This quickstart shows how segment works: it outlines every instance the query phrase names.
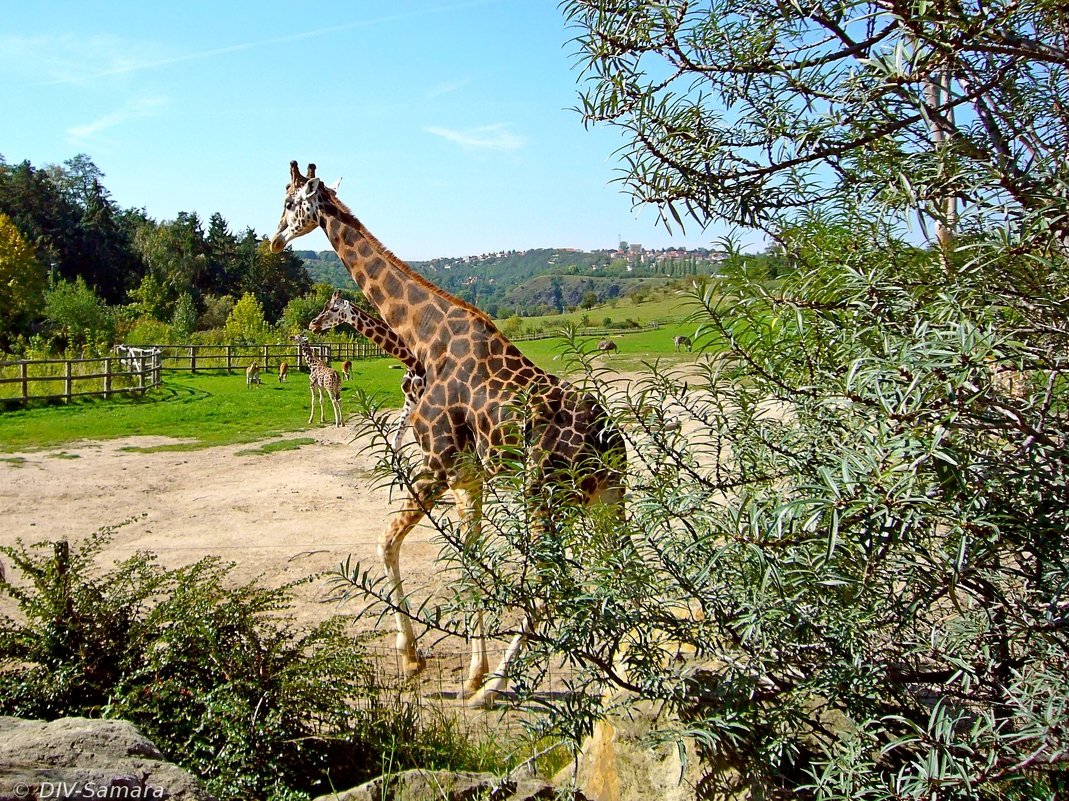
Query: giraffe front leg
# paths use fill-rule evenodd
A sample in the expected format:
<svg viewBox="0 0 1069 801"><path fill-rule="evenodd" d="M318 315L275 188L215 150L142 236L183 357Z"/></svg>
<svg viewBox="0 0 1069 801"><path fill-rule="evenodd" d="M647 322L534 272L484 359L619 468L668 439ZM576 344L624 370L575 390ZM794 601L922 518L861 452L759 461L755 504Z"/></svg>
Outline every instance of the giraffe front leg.
<svg viewBox="0 0 1069 801"><path fill-rule="evenodd" d="M415 646L416 641L409 604L403 588L399 560L401 546L405 537L430 509L441 492L441 484L433 479L418 480L405 506L391 520L382 534L378 548L378 554L383 563L386 579L387 599L394 611L394 617L397 630L396 645L403 674L410 677L418 674L424 669L426 662Z"/></svg>
<svg viewBox="0 0 1069 801"><path fill-rule="evenodd" d="M310 384L310 413L308 421L309 426L313 422L315 406L315 387Z"/></svg>

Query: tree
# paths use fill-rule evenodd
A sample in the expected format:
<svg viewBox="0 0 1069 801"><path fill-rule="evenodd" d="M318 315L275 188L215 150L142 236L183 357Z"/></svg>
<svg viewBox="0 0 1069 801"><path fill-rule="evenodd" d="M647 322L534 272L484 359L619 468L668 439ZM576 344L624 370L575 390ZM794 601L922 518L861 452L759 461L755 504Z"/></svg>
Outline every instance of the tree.
<svg viewBox="0 0 1069 801"><path fill-rule="evenodd" d="M47 283L47 276L32 247L27 244L8 216L0 212L0 345L6 346L14 336L28 334L30 322L41 316L44 293Z"/></svg>
<svg viewBox="0 0 1069 801"><path fill-rule="evenodd" d="M251 345L264 343L268 337L270 329L264 318L263 309L256 297L248 292L238 300L226 321L224 328L224 338L229 344L244 345Z"/></svg>
<svg viewBox="0 0 1069 801"><path fill-rule="evenodd" d="M655 204L664 219L680 225L687 216L701 224L716 216L739 224L776 227L784 217L844 196L876 197L944 227L956 225L955 198L984 220L1055 204L1064 211L1067 196L1062 168L1069 125L1065 7L1053 0L1024 3L930 3L908 4L823 0L802 4L716 0L698 5L687 0L614 4L601 0L565 0L563 11L579 32L576 40L588 85L580 109L587 124L608 123L626 132L624 180L637 202ZM1055 224L1065 234L1065 214Z"/></svg>
<svg viewBox="0 0 1069 801"><path fill-rule="evenodd" d="M55 333L64 339L70 345L81 345L97 341L106 345L111 343L114 330L114 320L110 309L81 276L72 281L57 281L45 294L44 317Z"/></svg>
<svg viewBox="0 0 1069 801"><path fill-rule="evenodd" d="M531 536L525 480L532 454L518 431L487 497L479 536L465 536L443 518L445 589L419 616L428 627L463 633L477 588L483 620L501 638L517 633L517 608L529 650L514 679L519 701L546 711L538 730L579 742L606 713L656 709L655 739L694 742L709 770L703 792L777 799L1057 798L1069 794L1069 481L1069 292L1065 245L1069 168L1065 4L824 3L565 0L588 81L581 108L585 121L624 129L623 177L636 202L654 204L666 222L753 224L769 234L776 247L761 259L728 258L719 278L691 289L699 362L678 367L656 365L628 382L600 380L605 370L577 339L570 349L581 385L598 394L629 441L627 518L569 509L547 497L552 536ZM563 698L538 694L538 678L561 653L575 669ZM354 572L347 579L367 591L375 582Z"/></svg>
<svg viewBox="0 0 1069 801"><path fill-rule="evenodd" d="M183 293L176 303L171 325L174 336L180 341L187 341L195 328L197 320L197 315L194 301L190 293Z"/></svg>

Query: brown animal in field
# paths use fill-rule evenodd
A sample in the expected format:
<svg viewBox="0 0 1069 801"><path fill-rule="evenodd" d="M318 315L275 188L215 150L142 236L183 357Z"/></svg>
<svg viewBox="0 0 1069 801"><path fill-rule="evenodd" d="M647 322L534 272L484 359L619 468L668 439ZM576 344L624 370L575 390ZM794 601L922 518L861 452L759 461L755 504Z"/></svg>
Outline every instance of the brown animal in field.
<svg viewBox="0 0 1069 801"><path fill-rule="evenodd" d="M603 339L597 343L596 347L598 351L606 352L617 351L618 347L614 341L606 339Z"/></svg>
<svg viewBox="0 0 1069 801"><path fill-rule="evenodd" d="M247 367L246 372L246 377L247 387L251 387L254 383L258 385L261 384L260 373L260 368L258 364L254 362Z"/></svg>
<svg viewBox="0 0 1069 801"><path fill-rule="evenodd" d="M688 337L684 335L679 335L674 338L674 348L677 353L683 348L686 348L687 352L692 350L692 340Z"/></svg>
<svg viewBox="0 0 1069 801"><path fill-rule="evenodd" d="M286 381L288 374L288 362L281 362L279 366L278 373L278 379L279 383Z"/></svg>
<svg viewBox="0 0 1069 801"><path fill-rule="evenodd" d="M349 380L351 378L352 364L351 360L346 360L342 363L341 370L342 374L345 380Z"/></svg>

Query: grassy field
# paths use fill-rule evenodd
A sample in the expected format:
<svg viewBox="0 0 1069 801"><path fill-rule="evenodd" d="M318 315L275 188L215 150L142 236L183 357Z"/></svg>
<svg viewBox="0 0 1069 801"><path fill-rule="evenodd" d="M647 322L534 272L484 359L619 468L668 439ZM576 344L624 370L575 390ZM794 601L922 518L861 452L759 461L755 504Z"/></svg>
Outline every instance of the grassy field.
<svg viewBox="0 0 1069 801"><path fill-rule="evenodd" d="M569 325L579 325L584 316L589 319L593 326L602 326L605 319L610 318L615 324L629 319L640 324L652 322L670 323L681 320L694 310L686 298L681 296L677 290L663 289L651 293L649 299L636 303L631 296L621 298L613 303L597 306L589 310L579 310L562 314L522 318L527 329L542 329L551 330Z"/></svg>
<svg viewBox="0 0 1069 801"><path fill-rule="evenodd" d="M192 374L164 370L164 386L143 398L85 399L65 404L43 405L0 412L0 453L59 446L80 440L109 439L133 435L158 435L191 440L188 445L172 445L169 450L258 441L318 427L318 408L313 426L306 425L310 405L307 374L293 374L285 385L265 374L262 386L247 388L243 371L230 374ZM665 325L657 330L615 334L611 337L619 346L616 352L598 356L599 363L621 372L640 370L643 364L654 360L683 361L694 357L673 352L673 337L683 332L691 336L694 332L679 324ZM400 381L403 373L392 358L355 362L353 380L343 383L342 410L351 410L350 399L357 385L392 408L401 406ZM561 359L563 340L556 338L517 343L543 369L560 374L566 370ZM333 419L328 402L326 412L328 422Z"/></svg>

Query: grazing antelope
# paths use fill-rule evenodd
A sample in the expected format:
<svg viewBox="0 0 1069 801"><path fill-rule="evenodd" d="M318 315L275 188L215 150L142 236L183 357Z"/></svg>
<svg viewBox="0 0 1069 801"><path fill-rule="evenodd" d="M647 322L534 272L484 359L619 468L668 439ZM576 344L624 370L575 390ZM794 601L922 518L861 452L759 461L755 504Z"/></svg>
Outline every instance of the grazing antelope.
<svg viewBox="0 0 1069 801"><path fill-rule="evenodd" d="M606 352L617 351L618 347L614 341L606 339L603 339L597 343L596 347L598 351Z"/></svg>
<svg viewBox="0 0 1069 801"><path fill-rule="evenodd" d="M258 364L254 362L249 365L246 370L246 377L247 387L250 387L254 384L261 385L260 373L260 369Z"/></svg>
<svg viewBox="0 0 1069 801"><path fill-rule="evenodd" d="M687 351L692 351L692 342L690 338L684 335L679 335L674 337L674 347L676 352L679 352L681 348L685 347Z"/></svg>
<svg viewBox="0 0 1069 801"><path fill-rule="evenodd" d="M286 381L288 376L288 362L282 362L279 364L278 375L278 379L279 383Z"/></svg>
<svg viewBox="0 0 1069 801"><path fill-rule="evenodd" d="M351 378L352 364L351 360L346 360L342 363L341 370L342 374L345 380L350 380Z"/></svg>

